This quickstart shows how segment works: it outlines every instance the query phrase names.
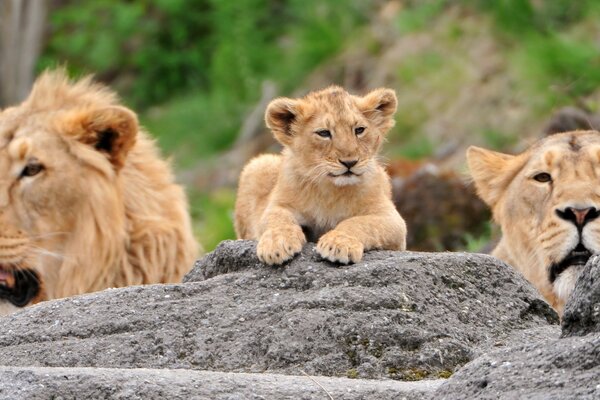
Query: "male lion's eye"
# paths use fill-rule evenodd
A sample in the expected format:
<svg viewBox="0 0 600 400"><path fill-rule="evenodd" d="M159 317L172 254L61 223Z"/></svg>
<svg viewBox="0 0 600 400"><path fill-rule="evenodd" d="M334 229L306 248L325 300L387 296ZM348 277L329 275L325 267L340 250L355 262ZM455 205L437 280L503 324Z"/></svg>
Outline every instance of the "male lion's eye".
<svg viewBox="0 0 600 400"><path fill-rule="evenodd" d="M318 135L324 138L331 138L331 132L328 130L319 130L315 132Z"/></svg>
<svg viewBox="0 0 600 400"><path fill-rule="evenodd" d="M38 174L42 171L43 171L44 167L41 163L37 162L32 162L28 164L27 164L22 171L20 177L29 177L34 176Z"/></svg>
<svg viewBox="0 0 600 400"><path fill-rule="evenodd" d="M356 127L354 131L356 135L360 135L361 134L365 131L365 127Z"/></svg>
<svg viewBox="0 0 600 400"><path fill-rule="evenodd" d="M543 183L550 182L552 179L551 175L547 173L538 173L532 178L539 182Z"/></svg>

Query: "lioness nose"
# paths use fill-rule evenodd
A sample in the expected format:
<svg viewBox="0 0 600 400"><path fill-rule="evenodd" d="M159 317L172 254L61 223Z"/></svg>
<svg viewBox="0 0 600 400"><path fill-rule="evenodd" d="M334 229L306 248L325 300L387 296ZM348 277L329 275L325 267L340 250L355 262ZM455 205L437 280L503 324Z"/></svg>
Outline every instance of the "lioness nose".
<svg viewBox="0 0 600 400"><path fill-rule="evenodd" d="M359 160L341 160L340 158L339 162L343 165L347 167L349 169L356 165L358 161Z"/></svg>
<svg viewBox="0 0 600 400"><path fill-rule="evenodd" d="M563 210L556 209L556 212L559 217L565 220L569 221L573 223L580 229L581 229L589 222L595 219L600 216L600 212L596 208L592 207L580 209L576 208L568 207Z"/></svg>

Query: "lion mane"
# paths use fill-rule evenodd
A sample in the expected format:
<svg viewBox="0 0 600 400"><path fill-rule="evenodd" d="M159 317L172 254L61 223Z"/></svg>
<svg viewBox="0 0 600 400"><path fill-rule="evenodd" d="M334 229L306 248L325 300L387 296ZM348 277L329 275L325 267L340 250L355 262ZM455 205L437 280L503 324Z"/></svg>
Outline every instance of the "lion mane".
<svg viewBox="0 0 600 400"><path fill-rule="evenodd" d="M169 164L162 159L154 142L139 126L136 114L121 105L115 93L88 77L71 82L62 70L44 72L36 81L28 98L22 104L0 111L0 266L0 286L11 288L16 271L31 271L43 285L31 302L63 297L114 287L142 284L178 282L192 265L199 248L193 237L185 192L175 182Z"/></svg>

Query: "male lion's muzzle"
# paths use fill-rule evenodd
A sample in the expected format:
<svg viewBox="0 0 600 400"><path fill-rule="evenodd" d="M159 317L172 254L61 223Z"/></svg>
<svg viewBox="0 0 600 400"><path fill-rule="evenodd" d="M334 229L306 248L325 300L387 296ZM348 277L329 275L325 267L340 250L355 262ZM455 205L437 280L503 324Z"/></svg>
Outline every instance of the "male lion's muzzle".
<svg viewBox="0 0 600 400"><path fill-rule="evenodd" d="M30 304L34 298L40 294L41 288L39 276L33 269L8 269L0 266L0 299L8 301L18 307L23 307Z"/></svg>

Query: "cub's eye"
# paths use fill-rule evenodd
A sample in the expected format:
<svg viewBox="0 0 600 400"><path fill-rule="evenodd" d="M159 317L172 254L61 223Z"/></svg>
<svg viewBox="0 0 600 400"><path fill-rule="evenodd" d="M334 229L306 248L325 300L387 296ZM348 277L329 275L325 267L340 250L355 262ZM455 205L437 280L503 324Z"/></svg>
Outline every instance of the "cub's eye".
<svg viewBox="0 0 600 400"><path fill-rule="evenodd" d="M315 132L315 133L321 137L326 138L331 138L331 132L328 130L326 130L322 129L324 130L319 130Z"/></svg>
<svg viewBox="0 0 600 400"><path fill-rule="evenodd" d="M544 183L552 181L552 178L550 174L546 173L538 173L532 178L539 182Z"/></svg>
<svg viewBox="0 0 600 400"><path fill-rule="evenodd" d="M365 130L365 127L356 127L354 130L355 134L358 135L362 134Z"/></svg>
<svg viewBox="0 0 600 400"><path fill-rule="evenodd" d="M25 177L29 177L34 176L38 174L44 170L44 166L40 163L36 161L30 161L24 168L21 173L20 178Z"/></svg>

